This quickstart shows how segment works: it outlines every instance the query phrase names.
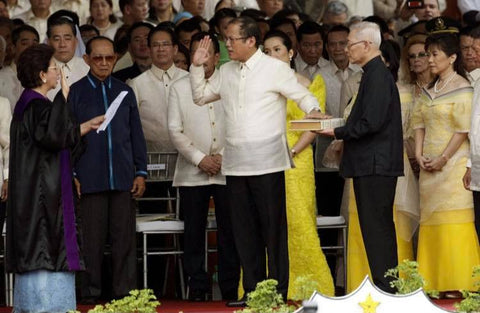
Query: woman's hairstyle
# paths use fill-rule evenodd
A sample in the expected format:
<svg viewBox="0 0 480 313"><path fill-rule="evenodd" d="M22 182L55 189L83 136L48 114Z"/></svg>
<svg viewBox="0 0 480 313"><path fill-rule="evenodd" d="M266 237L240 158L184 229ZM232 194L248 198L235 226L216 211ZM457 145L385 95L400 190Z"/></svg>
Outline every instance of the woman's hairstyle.
<svg viewBox="0 0 480 313"><path fill-rule="evenodd" d="M117 18L113 13L109 15L109 20L111 23L115 23L117 22ZM113 10L113 4L112 0L105 0L112 10ZM87 22L91 24L93 22L93 18L91 17L90 16ZM90 0L90 7L91 7L94 0Z"/></svg>
<svg viewBox="0 0 480 313"><path fill-rule="evenodd" d="M266 33L263 40L264 44L268 39L273 38L279 38L284 46L286 47L287 51L291 50L293 45L289 37L283 32L279 30L271 30ZM293 57L290 62L290 66L294 69L294 62Z"/></svg>
<svg viewBox="0 0 480 313"><path fill-rule="evenodd" d="M449 33L444 33L440 34L434 34L429 36L426 40L425 45L425 49L427 50L431 47L436 47L443 52L449 57L455 54L456 55L456 59L453 64L453 68L458 74L467 79L466 73L463 67L462 62L462 55L460 49L459 39L457 35ZM438 75L430 84L428 87L431 88L439 78Z"/></svg>
<svg viewBox="0 0 480 313"><path fill-rule="evenodd" d="M31 89L38 87L42 85L42 81L40 78L40 72L47 72L52 58L54 53L54 49L48 45L42 44L34 45L28 48L21 54L17 63L17 77L21 83L22 87Z"/></svg>
<svg viewBox="0 0 480 313"><path fill-rule="evenodd" d="M400 63L401 77L402 80L405 80L406 83L411 84L415 83L417 78L417 74L410 70L409 54L409 50L413 45L418 44L425 45L426 35L420 34L416 34L408 39L402 50Z"/></svg>
<svg viewBox="0 0 480 313"><path fill-rule="evenodd" d="M152 0L150 0L149 3L149 14L148 18L154 21L158 20L157 19L155 8L152 5ZM170 4L170 9L171 9L174 16L178 13L177 11L172 4L171 2Z"/></svg>

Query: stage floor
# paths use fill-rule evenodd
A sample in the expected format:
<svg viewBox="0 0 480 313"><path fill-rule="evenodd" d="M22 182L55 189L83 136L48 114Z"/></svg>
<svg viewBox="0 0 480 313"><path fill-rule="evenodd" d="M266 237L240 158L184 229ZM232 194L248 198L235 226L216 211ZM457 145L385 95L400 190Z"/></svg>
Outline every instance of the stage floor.
<svg viewBox="0 0 480 313"><path fill-rule="evenodd" d="M162 313L177 313L181 312L186 313L230 313L235 311L235 308L230 308L225 306L225 302L216 301L204 302L175 301L171 300L166 300L164 301L160 300L161 304L162 305L157 308L157 312ZM453 312L455 311L453 305L455 302L459 302L461 300L434 300L434 303L445 309ZM87 313L89 309L93 309L93 306L79 306L78 310L83 313ZM10 313L12 309L8 307L0 307L0 313Z"/></svg>

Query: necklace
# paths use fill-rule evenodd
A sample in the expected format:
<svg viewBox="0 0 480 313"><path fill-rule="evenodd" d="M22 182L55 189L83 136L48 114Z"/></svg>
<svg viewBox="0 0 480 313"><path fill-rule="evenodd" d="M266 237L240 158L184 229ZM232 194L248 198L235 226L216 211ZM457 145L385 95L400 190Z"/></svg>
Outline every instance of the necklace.
<svg viewBox="0 0 480 313"><path fill-rule="evenodd" d="M427 83L420 84L419 81L416 81L416 85L420 88L418 89L423 89L423 88Z"/></svg>
<svg viewBox="0 0 480 313"><path fill-rule="evenodd" d="M455 77L456 71L454 71L445 81L444 85L440 88L437 88L437 85L440 79L437 80L434 85L434 92L437 93L438 93L444 89L453 79Z"/></svg>
<svg viewBox="0 0 480 313"><path fill-rule="evenodd" d="M106 30L111 26L111 22L109 21L107 25L105 27L101 27L97 26L94 22L92 23L94 27L95 27L101 32L105 31Z"/></svg>

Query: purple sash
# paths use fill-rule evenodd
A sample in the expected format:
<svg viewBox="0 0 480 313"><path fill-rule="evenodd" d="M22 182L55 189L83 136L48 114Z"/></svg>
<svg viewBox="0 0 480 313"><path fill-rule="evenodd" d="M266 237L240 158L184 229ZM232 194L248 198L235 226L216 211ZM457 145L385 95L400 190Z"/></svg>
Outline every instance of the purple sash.
<svg viewBox="0 0 480 313"><path fill-rule="evenodd" d="M77 240L76 236L75 217L73 198L72 181L72 170L70 158L70 153L68 149L63 149L60 154L61 191L64 229L64 240L66 251L67 262L70 270L80 270L79 252ZM14 114L14 118L21 119L26 108L31 101L37 99L41 99L49 101L46 97L35 91L30 89L25 89L21 95L15 107Z"/></svg>

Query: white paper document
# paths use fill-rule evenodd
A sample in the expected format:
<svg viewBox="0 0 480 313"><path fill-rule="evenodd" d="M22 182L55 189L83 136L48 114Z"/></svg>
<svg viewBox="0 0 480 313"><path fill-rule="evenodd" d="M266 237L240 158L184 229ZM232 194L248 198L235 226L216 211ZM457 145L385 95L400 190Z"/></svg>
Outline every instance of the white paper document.
<svg viewBox="0 0 480 313"><path fill-rule="evenodd" d="M128 93L128 91L122 91L116 98L112 103L107 110L105 114L105 119L104 121L97 130L97 133L101 132L99 131L104 131L111 121L115 115L117 110L125 97Z"/></svg>

